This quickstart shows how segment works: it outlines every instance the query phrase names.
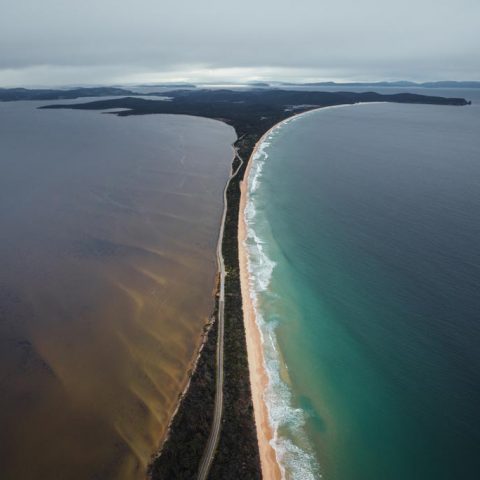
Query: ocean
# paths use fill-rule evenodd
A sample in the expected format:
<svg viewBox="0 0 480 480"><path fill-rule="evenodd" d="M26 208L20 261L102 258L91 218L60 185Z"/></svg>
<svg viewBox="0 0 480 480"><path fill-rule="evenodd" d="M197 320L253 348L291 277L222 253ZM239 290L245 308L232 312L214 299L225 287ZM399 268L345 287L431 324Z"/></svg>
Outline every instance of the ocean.
<svg viewBox="0 0 480 480"><path fill-rule="evenodd" d="M158 449L187 378L207 320L214 307L213 292L217 267L215 252L223 207L223 190L230 173L235 133L231 127L211 119L165 115L151 115L123 118L98 112L36 109L40 105L54 102L0 102L0 478L8 480L33 479L65 480L106 479L143 479L152 454Z"/></svg>
<svg viewBox="0 0 480 480"><path fill-rule="evenodd" d="M480 167L480 94L470 90L449 94L475 100L471 107L455 107L388 104L368 104L322 109L295 117L274 129L256 152L248 181L249 199L245 213L249 230L247 241L251 288L262 336L269 381L266 398L275 435L274 446L287 479L367 480L444 479L478 479L480 468Z"/></svg>

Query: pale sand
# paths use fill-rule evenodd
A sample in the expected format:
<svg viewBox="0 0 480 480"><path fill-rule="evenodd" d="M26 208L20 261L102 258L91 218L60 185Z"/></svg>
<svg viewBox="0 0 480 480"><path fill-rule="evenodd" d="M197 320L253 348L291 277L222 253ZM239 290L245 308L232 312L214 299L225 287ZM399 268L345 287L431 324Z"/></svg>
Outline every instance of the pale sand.
<svg viewBox="0 0 480 480"><path fill-rule="evenodd" d="M247 230L244 213L248 198L248 177L254 156L259 146L271 130L269 130L256 145L249 161L245 174L244 179L241 183L240 216L238 226L238 242L242 297L243 309L251 387L259 448L263 480L280 480L282 476L280 467L274 450L270 443L273 438L273 431L269 422L267 406L264 399L264 393L268 384L268 378L266 370L260 333L256 320L253 305L250 297L247 253L245 245Z"/></svg>

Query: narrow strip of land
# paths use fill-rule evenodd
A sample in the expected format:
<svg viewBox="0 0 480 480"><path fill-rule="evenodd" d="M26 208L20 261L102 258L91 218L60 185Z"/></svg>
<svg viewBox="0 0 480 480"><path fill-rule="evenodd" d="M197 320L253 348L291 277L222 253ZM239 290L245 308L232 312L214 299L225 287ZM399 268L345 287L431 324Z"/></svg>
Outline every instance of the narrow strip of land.
<svg viewBox="0 0 480 480"><path fill-rule="evenodd" d="M236 148L234 162L237 157L240 162L238 166L229 178L224 189L223 196L224 205L216 253L218 267L220 278L217 325L218 331L217 336L216 387L214 413L212 427L203 456L200 463L198 476L198 480L206 480L214 457L220 435L223 406L223 390L224 370L223 366L224 358L224 320L225 288L225 264L222 251L224 231L228 204L227 203L227 190L231 181L238 173L243 163L243 159L239 155Z"/></svg>
<svg viewBox="0 0 480 480"><path fill-rule="evenodd" d="M216 297L216 316L218 321L205 330L205 344L192 375L191 384L181 401L165 441L149 467L149 475L152 480L171 478L190 480L194 478L217 480L236 477L261 480L262 476L250 377L244 373L249 370L240 276L238 234L240 207L240 183L245 173L245 167L254 149L263 134L275 125L293 115L322 107L370 102L385 102L442 105L466 105L471 103L462 98L444 98L407 93L383 95L373 92L356 93L352 92L289 91L268 89L251 91L205 90L190 91L182 90L168 92L170 101L127 97L63 105L52 105L41 108L63 108L97 110L120 109L115 115L124 116L160 113L201 116L223 121L234 128L239 138L235 144L238 150L235 156L231 174L224 191L224 208L217 251L217 260L220 278L220 290Z"/></svg>

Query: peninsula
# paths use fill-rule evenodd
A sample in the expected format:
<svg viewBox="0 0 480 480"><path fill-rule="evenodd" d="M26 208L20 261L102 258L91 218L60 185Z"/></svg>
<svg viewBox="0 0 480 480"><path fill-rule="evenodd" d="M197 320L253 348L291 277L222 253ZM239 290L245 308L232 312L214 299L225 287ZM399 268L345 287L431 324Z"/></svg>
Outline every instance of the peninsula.
<svg viewBox="0 0 480 480"><path fill-rule="evenodd" d="M250 344L255 333L250 318L248 326L244 325L244 304L241 290L238 239L242 181L256 145L267 131L280 122L296 114L327 106L368 102L386 102L462 106L470 103L464 99L408 94L383 95L376 93L326 92L272 90L265 89L244 91L195 89L170 91L162 94L168 96L170 100L152 100L143 98L127 97L66 105L51 105L40 108L64 108L107 111L111 109L123 109L112 113L121 116L161 113L201 116L224 121L235 128L238 138L234 145L236 152L232 166L232 174L225 190L226 207L220 244L225 281L218 283L216 311L212 315L211 322L205 327L204 340L191 376L189 387L180 398L177 412L171 422L168 434L157 455L152 458L150 476L153 480L169 478L184 479L198 478L199 465L204 465L207 454L207 471L209 479L242 478L254 479L267 478L279 478L279 470L272 458L271 448L264 444L269 434L257 435L257 430L268 429L268 422L259 402L261 387L257 367L261 359L252 358L256 351ZM209 437L219 419L219 431L214 448L211 452ZM223 350L223 382L218 382L218 353ZM223 384L220 409L217 387ZM258 398L254 406L252 390ZM249 336L246 340L245 327Z"/></svg>

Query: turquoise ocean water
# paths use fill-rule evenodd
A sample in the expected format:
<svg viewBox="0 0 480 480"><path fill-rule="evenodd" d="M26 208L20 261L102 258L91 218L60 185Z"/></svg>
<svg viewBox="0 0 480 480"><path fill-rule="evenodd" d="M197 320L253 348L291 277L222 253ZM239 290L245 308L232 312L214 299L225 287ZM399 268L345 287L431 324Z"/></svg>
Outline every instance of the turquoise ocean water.
<svg viewBox="0 0 480 480"><path fill-rule="evenodd" d="M275 129L263 143L254 160L249 178L249 200L245 214L249 229L247 242L251 285L263 342L270 382L266 397L275 434L274 444L287 479L325 478L333 480L480 479L480 178L480 106L453 107L383 104L367 104L325 109L299 116Z"/></svg>

